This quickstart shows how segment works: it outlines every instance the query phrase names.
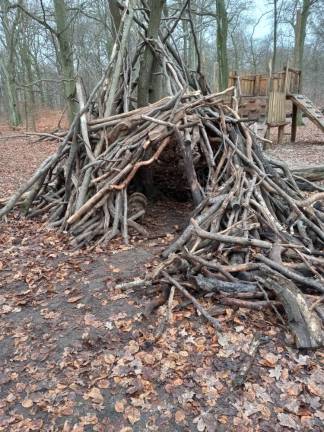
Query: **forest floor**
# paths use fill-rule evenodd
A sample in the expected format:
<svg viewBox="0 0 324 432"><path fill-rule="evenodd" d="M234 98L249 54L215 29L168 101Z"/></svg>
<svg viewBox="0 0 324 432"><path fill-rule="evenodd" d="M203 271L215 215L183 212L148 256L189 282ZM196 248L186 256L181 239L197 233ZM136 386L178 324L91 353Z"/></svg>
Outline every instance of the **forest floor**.
<svg viewBox="0 0 324 432"><path fill-rule="evenodd" d="M42 222L26 220L14 214L1 224L0 239L0 431L105 431L109 432L178 431L261 431L265 432L296 431L322 431L324 427L323 395L324 391L323 354L320 350L300 352L287 342L287 328L280 324L272 311L253 311L241 308L215 307L206 299L199 299L210 311L214 310L222 326L222 336L217 338L212 327L199 316L191 305L184 305L180 296L175 296L172 318L160 338L156 339L160 323L165 319L166 307L161 307L147 319L143 314L145 307L156 294L149 288L119 289L115 284L141 277L160 261L160 253L187 223L190 212L189 204L164 200L151 205L145 217L145 225L149 232L148 238L133 237L127 247L118 238L106 248L72 250L67 236L46 228ZM0 141L0 197L6 196L25 180L44 158L53 151L56 145L49 143L33 143L19 138ZM323 163L324 149L311 127L307 126L300 133L307 142L273 148L271 152L295 167ZM253 338L259 335L264 339L242 387L234 387L233 381L248 359L248 351Z"/></svg>

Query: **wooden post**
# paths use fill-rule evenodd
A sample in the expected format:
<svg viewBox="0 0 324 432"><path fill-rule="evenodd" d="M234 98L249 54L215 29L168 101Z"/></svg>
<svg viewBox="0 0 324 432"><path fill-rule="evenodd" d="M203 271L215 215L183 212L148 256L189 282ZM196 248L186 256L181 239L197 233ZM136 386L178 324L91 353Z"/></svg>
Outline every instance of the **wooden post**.
<svg viewBox="0 0 324 432"><path fill-rule="evenodd" d="M284 129L285 125L284 124L279 126L278 127L278 145L281 145L283 141L284 133Z"/></svg>
<svg viewBox="0 0 324 432"><path fill-rule="evenodd" d="M296 140L297 128L298 112L298 108L296 104L292 104L292 115L291 134L291 141L293 144Z"/></svg>
<svg viewBox="0 0 324 432"><path fill-rule="evenodd" d="M194 205L197 206L200 204L204 197L202 191L202 189L199 183L195 169L192 156L191 141L190 134L189 136L188 131L185 131L185 137L184 139L179 129L175 128L174 133L176 140L183 152L184 166L187 179L191 192L193 200Z"/></svg>

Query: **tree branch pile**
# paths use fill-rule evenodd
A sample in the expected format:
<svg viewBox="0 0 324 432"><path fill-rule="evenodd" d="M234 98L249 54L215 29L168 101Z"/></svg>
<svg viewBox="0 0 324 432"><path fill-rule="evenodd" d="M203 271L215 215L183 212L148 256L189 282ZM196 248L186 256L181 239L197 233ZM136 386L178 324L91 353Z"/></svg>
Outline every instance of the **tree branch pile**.
<svg viewBox="0 0 324 432"><path fill-rule="evenodd" d="M198 302L197 297L204 295L214 298L222 304L259 309L271 307L280 318L283 306L298 347L316 347L323 344L320 302L324 292L323 274L324 270L324 209L322 205L324 193L309 181L293 175L286 165L263 154L259 138L241 121L236 112L226 104L233 94L233 87L222 93L203 95L208 92L203 79L196 85L201 91L186 93L188 86L188 73L160 41L146 40L135 53L131 62L125 52L133 15L132 9L127 9L121 18L120 33L107 70L86 102L81 84L76 83L80 110L67 132L54 135L60 142L57 152L44 161L37 171L0 209L0 219L17 206L29 217L44 217L51 226L72 234L75 246L80 247L91 243L106 244L120 233L127 243L130 229L144 235L148 234L140 222L145 210L130 211L129 191L134 184L137 174L158 162L162 154L171 150L181 162L195 208L189 225L175 242L163 253L164 261L151 278L152 283L158 283L167 291L174 287L192 302L200 312L218 328L217 320ZM133 78L134 67L147 42L151 45L164 77L169 96L143 108L134 109L132 102L136 82ZM299 187L304 181L318 191L306 197ZM93 105L97 107L97 118L93 114Z"/></svg>
<svg viewBox="0 0 324 432"><path fill-rule="evenodd" d="M221 304L256 309L272 308L283 324L282 314L285 313L290 328L298 348L313 348L322 346L324 341L322 325L323 313L319 306L323 299L324 287L324 250L324 223L323 192L318 192L306 197L300 189L289 169L281 162L264 155L256 138L237 118L232 109L223 105L214 109L209 108L199 116L211 147L210 169L202 200L193 213L190 223L177 240L163 252L164 262L146 279L163 287L165 300L171 287L175 287L218 329L217 321L197 301L197 297L210 297Z"/></svg>

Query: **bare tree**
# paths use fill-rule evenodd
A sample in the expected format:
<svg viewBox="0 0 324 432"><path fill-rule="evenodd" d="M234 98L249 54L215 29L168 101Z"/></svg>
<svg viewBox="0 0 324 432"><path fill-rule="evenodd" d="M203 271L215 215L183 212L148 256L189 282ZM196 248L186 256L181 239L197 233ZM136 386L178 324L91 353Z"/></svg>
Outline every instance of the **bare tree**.
<svg viewBox="0 0 324 432"><path fill-rule="evenodd" d="M9 111L9 121L12 126L18 126L21 122L21 117L18 105L18 100L16 80L17 76L16 59L17 54L16 49L20 30L21 16L21 10L11 11L11 4L9 0L3 0L0 4L0 16L2 27L2 31L0 34L0 39L3 51L2 56L0 53L0 67L5 85Z"/></svg>
<svg viewBox="0 0 324 432"><path fill-rule="evenodd" d="M153 101L150 95L152 92L152 86L156 86L158 80L162 78L156 75L153 82L153 74L154 54L151 45L158 37L162 12L165 4L165 0L150 0L150 16L147 34L147 41L140 69L138 84L138 106L143 106L147 105L149 101Z"/></svg>

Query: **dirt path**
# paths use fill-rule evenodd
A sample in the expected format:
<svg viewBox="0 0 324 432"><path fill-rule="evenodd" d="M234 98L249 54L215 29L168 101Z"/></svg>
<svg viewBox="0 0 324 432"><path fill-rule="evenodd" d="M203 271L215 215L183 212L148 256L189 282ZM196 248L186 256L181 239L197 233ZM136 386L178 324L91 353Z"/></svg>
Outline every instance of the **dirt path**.
<svg viewBox="0 0 324 432"><path fill-rule="evenodd" d="M206 307L215 312L222 325L222 336L217 338L213 328L200 317L191 305L180 307L184 300L176 294L171 321L159 339L154 340L166 312L164 305L147 319L143 315L144 308L156 294L155 289L141 287L125 291L116 288L117 283L139 277L159 262L160 252L177 234L188 217L188 205L171 202L161 202L149 209L145 223L151 234L147 240L133 237L128 247L115 240L108 248L76 251L72 250L66 237L35 222L10 216L8 222L1 225L0 238L0 431L106 431L110 432L177 431L323 431L324 412L320 410L323 405L324 381L321 366L323 354L319 352L298 352L284 343L285 329L279 326L273 313L226 308L216 310L211 299L199 299ZM261 334L264 342L242 387L234 388L231 383L247 359L248 348L255 334ZM25 169L18 170L26 176L28 162ZM29 152L21 160L29 161Z"/></svg>

